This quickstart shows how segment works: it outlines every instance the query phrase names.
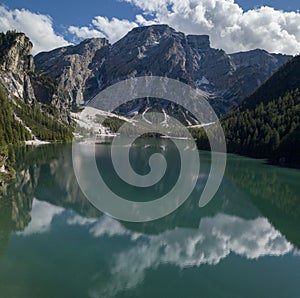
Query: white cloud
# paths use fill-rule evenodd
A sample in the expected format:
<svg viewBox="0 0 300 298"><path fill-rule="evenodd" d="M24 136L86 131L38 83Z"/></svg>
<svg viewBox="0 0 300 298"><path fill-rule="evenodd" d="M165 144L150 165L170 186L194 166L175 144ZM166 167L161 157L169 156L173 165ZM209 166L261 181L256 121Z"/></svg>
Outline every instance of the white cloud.
<svg viewBox="0 0 300 298"><path fill-rule="evenodd" d="M145 26L149 25L156 24L156 20L147 20L143 15L139 14L136 17L135 23L125 19L121 20L117 18L113 18L110 20L106 17L101 16L97 16L93 19L91 24L87 28L86 26L82 27L70 26L67 30L72 34L76 36L74 37L81 39L85 38L100 37L105 37L112 43L116 42L124 36L131 30L136 27L141 26Z"/></svg>
<svg viewBox="0 0 300 298"><path fill-rule="evenodd" d="M79 38L88 39L86 38L101 37L101 38L105 37L104 34L99 31L85 26L83 27L70 26L68 29L69 32Z"/></svg>
<svg viewBox="0 0 300 298"><path fill-rule="evenodd" d="M112 18L110 21L107 17L98 16L97 15L92 22L93 25L99 30L113 43L120 39L121 38L129 31L134 28L138 26L138 24L134 22L131 22L125 19L121 20L116 18Z"/></svg>
<svg viewBox="0 0 300 298"><path fill-rule="evenodd" d="M144 16L140 14L138 15L136 15L136 22L141 26L147 26L152 25L157 23L153 20L146 20Z"/></svg>
<svg viewBox="0 0 300 298"><path fill-rule="evenodd" d="M288 54L296 54L300 52L300 13L280 11L270 7L262 7L245 12L234 0L132 0L119 0L130 3L140 9L142 13L138 14L135 21L115 18L109 19L103 16L96 16L88 26L79 27L73 26L68 27L68 32L80 39L95 37L107 37L113 44L134 27L159 23L167 24L179 31L189 34L207 34L211 35L212 46L223 49L230 53L257 48L263 48L270 52L280 52ZM65 38L56 34L53 28L53 23L50 16L31 12L25 9L18 9L12 10L0 5L0 30L5 31L13 29L24 32L30 38L34 45L33 53L35 54L41 51L46 51L69 44Z"/></svg>
<svg viewBox="0 0 300 298"><path fill-rule="evenodd" d="M300 13L279 11L269 7L263 7L245 12L241 7L232 0L157 0L153 1L137 0L123 0L134 5L143 11L144 15L148 15L155 23L165 23L178 30L188 34L210 34L213 47L224 48L227 52L233 52L258 48L262 48L272 52L280 52L290 54L296 54L300 52ZM137 18L141 19L141 15Z"/></svg>
<svg viewBox="0 0 300 298"><path fill-rule="evenodd" d="M47 51L59 47L64 46L70 44L61 36L57 35L54 31L53 27L52 20L49 16L40 14L33 13L26 9L18 10L20 9L10 10L3 6L0 6L0 31L6 32L8 30L15 30L20 32L24 32L30 39L34 45L33 50L33 54L43 51Z"/></svg>
<svg viewBox="0 0 300 298"><path fill-rule="evenodd" d="M125 19L121 20L117 18L113 18L110 20L106 17L101 16L97 16L92 20L92 24L88 27L83 27L69 26L68 31L73 34L78 38L104 37L105 37L112 43L117 41L129 32L132 28L139 26L136 22L131 22ZM142 20L145 21L147 20Z"/></svg>

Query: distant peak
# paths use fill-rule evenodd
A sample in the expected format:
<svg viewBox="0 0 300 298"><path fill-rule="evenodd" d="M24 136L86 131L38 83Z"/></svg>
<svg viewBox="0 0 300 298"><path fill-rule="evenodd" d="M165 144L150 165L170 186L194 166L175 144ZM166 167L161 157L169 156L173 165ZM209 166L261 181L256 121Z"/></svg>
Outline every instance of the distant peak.
<svg viewBox="0 0 300 298"><path fill-rule="evenodd" d="M84 40L81 42L79 43L82 44L87 44L91 43L93 44L97 43L95 44L101 43L108 44L109 42L106 38L102 37L104 38L100 37L96 37L92 38L88 38Z"/></svg>
<svg viewBox="0 0 300 298"><path fill-rule="evenodd" d="M185 36L184 33L178 32L174 29L165 24L154 24L156 25L143 26L134 28L125 36L134 36L138 35L145 36L151 35L153 34L158 36L171 35L182 35L183 38Z"/></svg>
<svg viewBox="0 0 300 298"><path fill-rule="evenodd" d="M176 30L174 29L169 26L165 24L154 24L152 25L144 26L133 28L131 32L135 32L138 33L151 30L155 31L160 32L168 31L173 32Z"/></svg>

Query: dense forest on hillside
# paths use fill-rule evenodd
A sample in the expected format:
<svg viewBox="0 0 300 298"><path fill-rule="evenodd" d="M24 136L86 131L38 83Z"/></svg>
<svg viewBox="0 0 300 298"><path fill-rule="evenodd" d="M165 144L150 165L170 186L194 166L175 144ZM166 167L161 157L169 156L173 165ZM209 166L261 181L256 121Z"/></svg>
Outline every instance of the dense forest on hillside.
<svg viewBox="0 0 300 298"><path fill-rule="evenodd" d="M297 166L300 164L300 106L300 56L296 56L285 65L278 70L275 74L254 93L243 101L238 107L231 111L222 118L221 122L226 138L228 152L259 158L268 158L271 162L284 165ZM205 136L203 130L193 130L192 133L198 140L198 148L209 149L209 145Z"/></svg>
<svg viewBox="0 0 300 298"><path fill-rule="evenodd" d="M243 111L247 108L252 109L262 102L265 104L278 98L283 97L286 93L300 88L300 54L289 61L280 68L263 84L251 95L242 102L240 106Z"/></svg>
<svg viewBox="0 0 300 298"><path fill-rule="evenodd" d="M279 147L283 138L287 140L287 136L297 128L300 124L300 90L298 89L293 91L289 91L283 96L266 103L261 102L253 109L247 109L243 111L239 108L232 112L222 120L222 125L226 135L228 150L234 153L243 154L254 157L273 157L276 151Z"/></svg>
<svg viewBox="0 0 300 298"><path fill-rule="evenodd" d="M13 115L11 105L5 94L4 89L0 88L0 149L0 189L2 185L2 181L8 180L14 176L14 172L10 164L14 162L14 157L12 149L7 146L9 145L16 144L16 145L30 138L30 134L28 130L18 121L17 121Z"/></svg>
<svg viewBox="0 0 300 298"><path fill-rule="evenodd" d="M72 140L72 130L69 125L69 124L57 121L54 117L48 115L41 109L40 105L36 103L31 106L26 104L20 100L18 100L18 104L15 109L16 115L30 128L32 132L38 139L46 141L55 142L67 142Z"/></svg>
<svg viewBox="0 0 300 298"><path fill-rule="evenodd" d="M1 87L0 90L0 107L1 105L0 113L0 148L6 145L15 144L19 144L23 141L30 139L31 136L29 131L21 124L21 122L16 120L13 114L12 106L9 100L8 100L4 91Z"/></svg>
<svg viewBox="0 0 300 298"><path fill-rule="evenodd" d="M44 112L41 105L37 103L33 103L32 105L26 104L21 100L15 99L12 101L8 99L3 89L0 86L0 102L1 106L0 115L0 146L9 145L16 145L32 138L32 134L39 139L52 142L64 142L72 140L72 130L69 124L59 121L53 116ZM30 130L24 127L24 125L30 128Z"/></svg>
<svg viewBox="0 0 300 298"><path fill-rule="evenodd" d="M12 170L9 166L15 162L13 147L11 146L23 144L25 140L31 140L34 136L41 140L53 142L66 142L72 140L72 128L66 123L57 121L54 116L52 116L44 112L39 104L35 103L33 105L29 105L18 99L9 100L3 88L0 85L0 168L0 185L2 180L6 180L11 176ZM31 127L29 129L25 127Z"/></svg>

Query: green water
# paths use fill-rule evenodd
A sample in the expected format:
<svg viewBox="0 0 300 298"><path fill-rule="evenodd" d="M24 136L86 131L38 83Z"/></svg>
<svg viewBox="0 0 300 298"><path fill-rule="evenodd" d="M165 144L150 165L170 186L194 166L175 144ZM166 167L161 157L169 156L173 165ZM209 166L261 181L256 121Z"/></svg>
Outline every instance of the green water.
<svg viewBox="0 0 300 298"><path fill-rule="evenodd" d="M206 182L210 159L208 153L201 153L201 174L195 190L191 196L179 209L168 216L159 220L142 224L121 222L104 215L93 207L80 191L72 169L71 146L61 145L16 150L17 166L17 179L8 186L0 197L0 298L77 297L268 297L300 297L300 171L269 166L260 161L229 155L225 177L217 194L205 208L198 208L199 194ZM176 166L167 176L167 181L161 182L159 186L150 190L133 191L116 178L110 168L109 145L98 145L98 165L107 176L106 181L119 193L133 200L145 200L168 191L176 180ZM132 151L131 162L136 171L142 173L148 165L142 159L145 154L144 147L138 146ZM151 145L156 151L158 141L151 140ZM171 158L177 157L171 153Z"/></svg>

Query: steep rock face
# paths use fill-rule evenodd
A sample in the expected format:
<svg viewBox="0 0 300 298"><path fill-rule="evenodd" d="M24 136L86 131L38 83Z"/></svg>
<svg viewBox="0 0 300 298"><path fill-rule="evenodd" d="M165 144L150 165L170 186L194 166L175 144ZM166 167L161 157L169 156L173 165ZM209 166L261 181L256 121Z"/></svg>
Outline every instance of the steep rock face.
<svg viewBox="0 0 300 298"><path fill-rule="evenodd" d="M288 60L293 57L285 55L279 54L271 54L264 50L256 49L246 52L242 52L236 53L229 55L233 62L237 67L235 78L234 77L235 81L228 82L232 85L233 90L237 88L240 83L242 98L245 98L252 93L262 84L275 73L275 71L285 64ZM253 85L255 87L253 90ZM239 101L237 99L237 104Z"/></svg>
<svg viewBox="0 0 300 298"><path fill-rule="evenodd" d="M214 104L218 110L225 112L234 106L247 96L256 90L258 86L266 80L283 64L289 60L292 56L270 54L262 50L257 50L229 55L222 50L211 48L208 35L186 35L171 28L166 25L154 25L152 26L135 28L123 38L113 45L99 71L99 79L103 88L124 79L137 76L150 75L165 76L179 80L206 91L215 99Z"/></svg>
<svg viewBox="0 0 300 298"><path fill-rule="evenodd" d="M228 54L220 49L215 49L210 46L209 35L186 35L173 29L166 25L154 25L135 28L112 46L104 39L88 39L76 46L70 46L38 54L35 58L36 68L41 75L49 77L53 80L55 88L59 91L57 96L52 97L51 102L63 101L65 106L76 106L93 98L98 92L111 85L122 80L133 77L147 75L165 76L182 81L194 87L204 90L210 94L212 104L218 112L225 113L254 91L264 82L282 65L289 60L291 56L276 54L271 54L263 50L257 50L232 54ZM34 88L36 94L41 93L43 89L41 85Z"/></svg>
<svg viewBox="0 0 300 298"><path fill-rule="evenodd" d="M71 129L68 124L70 124L69 109L64 91L58 88L56 82L52 79L41 75L36 72L33 58L31 54L32 44L28 38L22 33L18 33L14 31L9 31L5 34L0 32L0 73L1 121L6 125L2 125L0 131L0 145L16 144L23 142L31 138L36 138L49 141L57 141L72 137Z"/></svg>
<svg viewBox="0 0 300 298"><path fill-rule="evenodd" d="M12 96L21 99L30 104L36 101L46 104L55 106L62 114L67 115L69 107L66 104L66 96L63 91L59 89L55 81L50 78L44 77L36 72L34 60L31 54L33 45L29 39L25 34L12 31L9 31L5 34L0 32L0 82L8 92L10 98Z"/></svg>
<svg viewBox="0 0 300 298"><path fill-rule="evenodd" d="M142 27L136 28L131 31L123 38L113 45L99 71L101 86L103 88L124 79L137 76L148 75L167 76L171 78L176 78L191 84L192 80L190 74L186 72L186 57L185 44L182 42L184 38L184 34L176 31L165 25Z"/></svg>
<svg viewBox="0 0 300 298"><path fill-rule="evenodd" d="M1 33L0 40L1 38L0 51L0 82L7 88L10 93L19 98L21 98L31 103L35 98L34 91L31 82L29 73L34 71L34 63L32 55L31 57L32 44L28 38L22 33L9 32L6 34Z"/></svg>
<svg viewBox="0 0 300 298"><path fill-rule="evenodd" d="M57 88L64 91L69 105L78 105L83 103L86 98L95 95L93 92L99 89L96 78L96 83L93 81L94 73L97 69L99 63L101 62L105 52L104 48L108 47L109 43L106 39L98 38L94 38L92 39L88 39L75 46L69 46L38 54L35 58L36 67L38 72L43 75L55 79L57 84ZM95 56L97 57L97 61L94 60ZM90 90L92 94L88 94Z"/></svg>

